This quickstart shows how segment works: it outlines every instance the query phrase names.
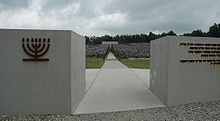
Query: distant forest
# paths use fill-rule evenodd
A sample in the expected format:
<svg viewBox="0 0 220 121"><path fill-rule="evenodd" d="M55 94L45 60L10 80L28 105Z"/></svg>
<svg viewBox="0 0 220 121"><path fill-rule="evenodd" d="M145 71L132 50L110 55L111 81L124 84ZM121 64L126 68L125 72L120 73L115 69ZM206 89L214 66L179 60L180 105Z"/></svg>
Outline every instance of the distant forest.
<svg viewBox="0 0 220 121"><path fill-rule="evenodd" d="M117 41L119 43L150 43L151 39L152 40L166 36L178 36L175 32L171 31L168 31L170 32L159 34L154 34L153 32L149 32L149 34L145 34L127 35L119 35L113 36L107 35L99 37L91 36L92 37L85 36L86 40L86 44L101 44L103 40L104 41ZM210 26L209 31L207 32L203 32L202 30L198 29L199 30L194 30L190 33L185 33L182 35L178 35L181 36L187 36L204 37L216 37L220 38L220 23L218 24L214 23L214 25Z"/></svg>

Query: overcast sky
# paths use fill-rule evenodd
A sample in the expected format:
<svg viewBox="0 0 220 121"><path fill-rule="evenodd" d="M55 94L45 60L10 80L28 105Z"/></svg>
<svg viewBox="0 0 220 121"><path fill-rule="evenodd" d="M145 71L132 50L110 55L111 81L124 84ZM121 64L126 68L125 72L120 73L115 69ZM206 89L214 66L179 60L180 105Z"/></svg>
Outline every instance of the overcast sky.
<svg viewBox="0 0 220 121"><path fill-rule="evenodd" d="M190 32L195 29L201 29L204 31L208 31L209 26L213 25L213 23L220 23L220 0L0 0L0 28L13 28L58 29L70 29L82 35L92 36L93 35L98 36L107 34L111 35L122 34L134 34L147 33L151 31L158 33L165 32L172 30L180 34L186 32Z"/></svg>

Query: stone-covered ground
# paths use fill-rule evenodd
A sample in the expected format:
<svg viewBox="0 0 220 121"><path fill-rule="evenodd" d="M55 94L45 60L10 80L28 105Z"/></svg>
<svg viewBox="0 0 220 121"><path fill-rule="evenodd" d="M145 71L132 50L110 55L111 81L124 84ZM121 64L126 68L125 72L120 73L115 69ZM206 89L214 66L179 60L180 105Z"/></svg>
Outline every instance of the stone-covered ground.
<svg viewBox="0 0 220 121"><path fill-rule="evenodd" d="M1 121L54 121L220 121L220 100L218 101L193 103L184 105L180 105L169 107L164 107L147 109L143 109L127 111L112 112L102 113L82 114L74 115L34 115L14 116L10 116L2 118Z"/></svg>

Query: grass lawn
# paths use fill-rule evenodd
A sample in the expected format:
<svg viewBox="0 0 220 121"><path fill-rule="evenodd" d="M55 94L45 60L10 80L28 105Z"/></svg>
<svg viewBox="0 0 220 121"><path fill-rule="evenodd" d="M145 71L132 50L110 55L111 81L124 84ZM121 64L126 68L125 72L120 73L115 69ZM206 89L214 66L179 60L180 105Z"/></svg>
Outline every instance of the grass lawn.
<svg viewBox="0 0 220 121"><path fill-rule="evenodd" d="M121 64L122 63L128 67L129 68L135 68L146 69L150 69L150 60L143 59L139 59L137 58L135 59L125 59L121 60Z"/></svg>
<svg viewBox="0 0 220 121"><path fill-rule="evenodd" d="M86 58L86 69L92 69L101 68L103 66L104 62L105 61L101 58Z"/></svg>

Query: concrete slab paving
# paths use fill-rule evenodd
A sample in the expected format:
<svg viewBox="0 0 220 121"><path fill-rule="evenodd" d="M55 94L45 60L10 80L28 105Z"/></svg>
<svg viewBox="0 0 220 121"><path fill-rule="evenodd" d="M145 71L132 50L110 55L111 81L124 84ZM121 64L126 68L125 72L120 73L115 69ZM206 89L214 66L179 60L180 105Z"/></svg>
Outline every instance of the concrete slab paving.
<svg viewBox="0 0 220 121"><path fill-rule="evenodd" d="M134 72L134 73L140 80L144 82L144 83L149 89L150 85L150 69L137 69L131 68L131 71Z"/></svg>
<svg viewBox="0 0 220 121"><path fill-rule="evenodd" d="M90 89L88 88L91 87L92 84L95 80L100 71L100 69L86 69L86 90Z"/></svg>
<svg viewBox="0 0 220 121"><path fill-rule="evenodd" d="M140 109L156 107L163 107L164 105L147 87L138 77L134 73L134 72L118 61L106 61L95 80L91 87L88 91L79 105L74 114L87 113L104 112L119 111L136 109Z"/></svg>
<svg viewBox="0 0 220 121"><path fill-rule="evenodd" d="M150 84L149 77L150 79L150 69L142 69L130 68L130 69L139 79L145 83L148 88L149 88ZM91 87L92 82L96 80L95 79L99 73L101 69L86 69L86 91L90 85ZM107 68L111 68L109 67L104 67ZM115 68L117 68L116 66Z"/></svg>

